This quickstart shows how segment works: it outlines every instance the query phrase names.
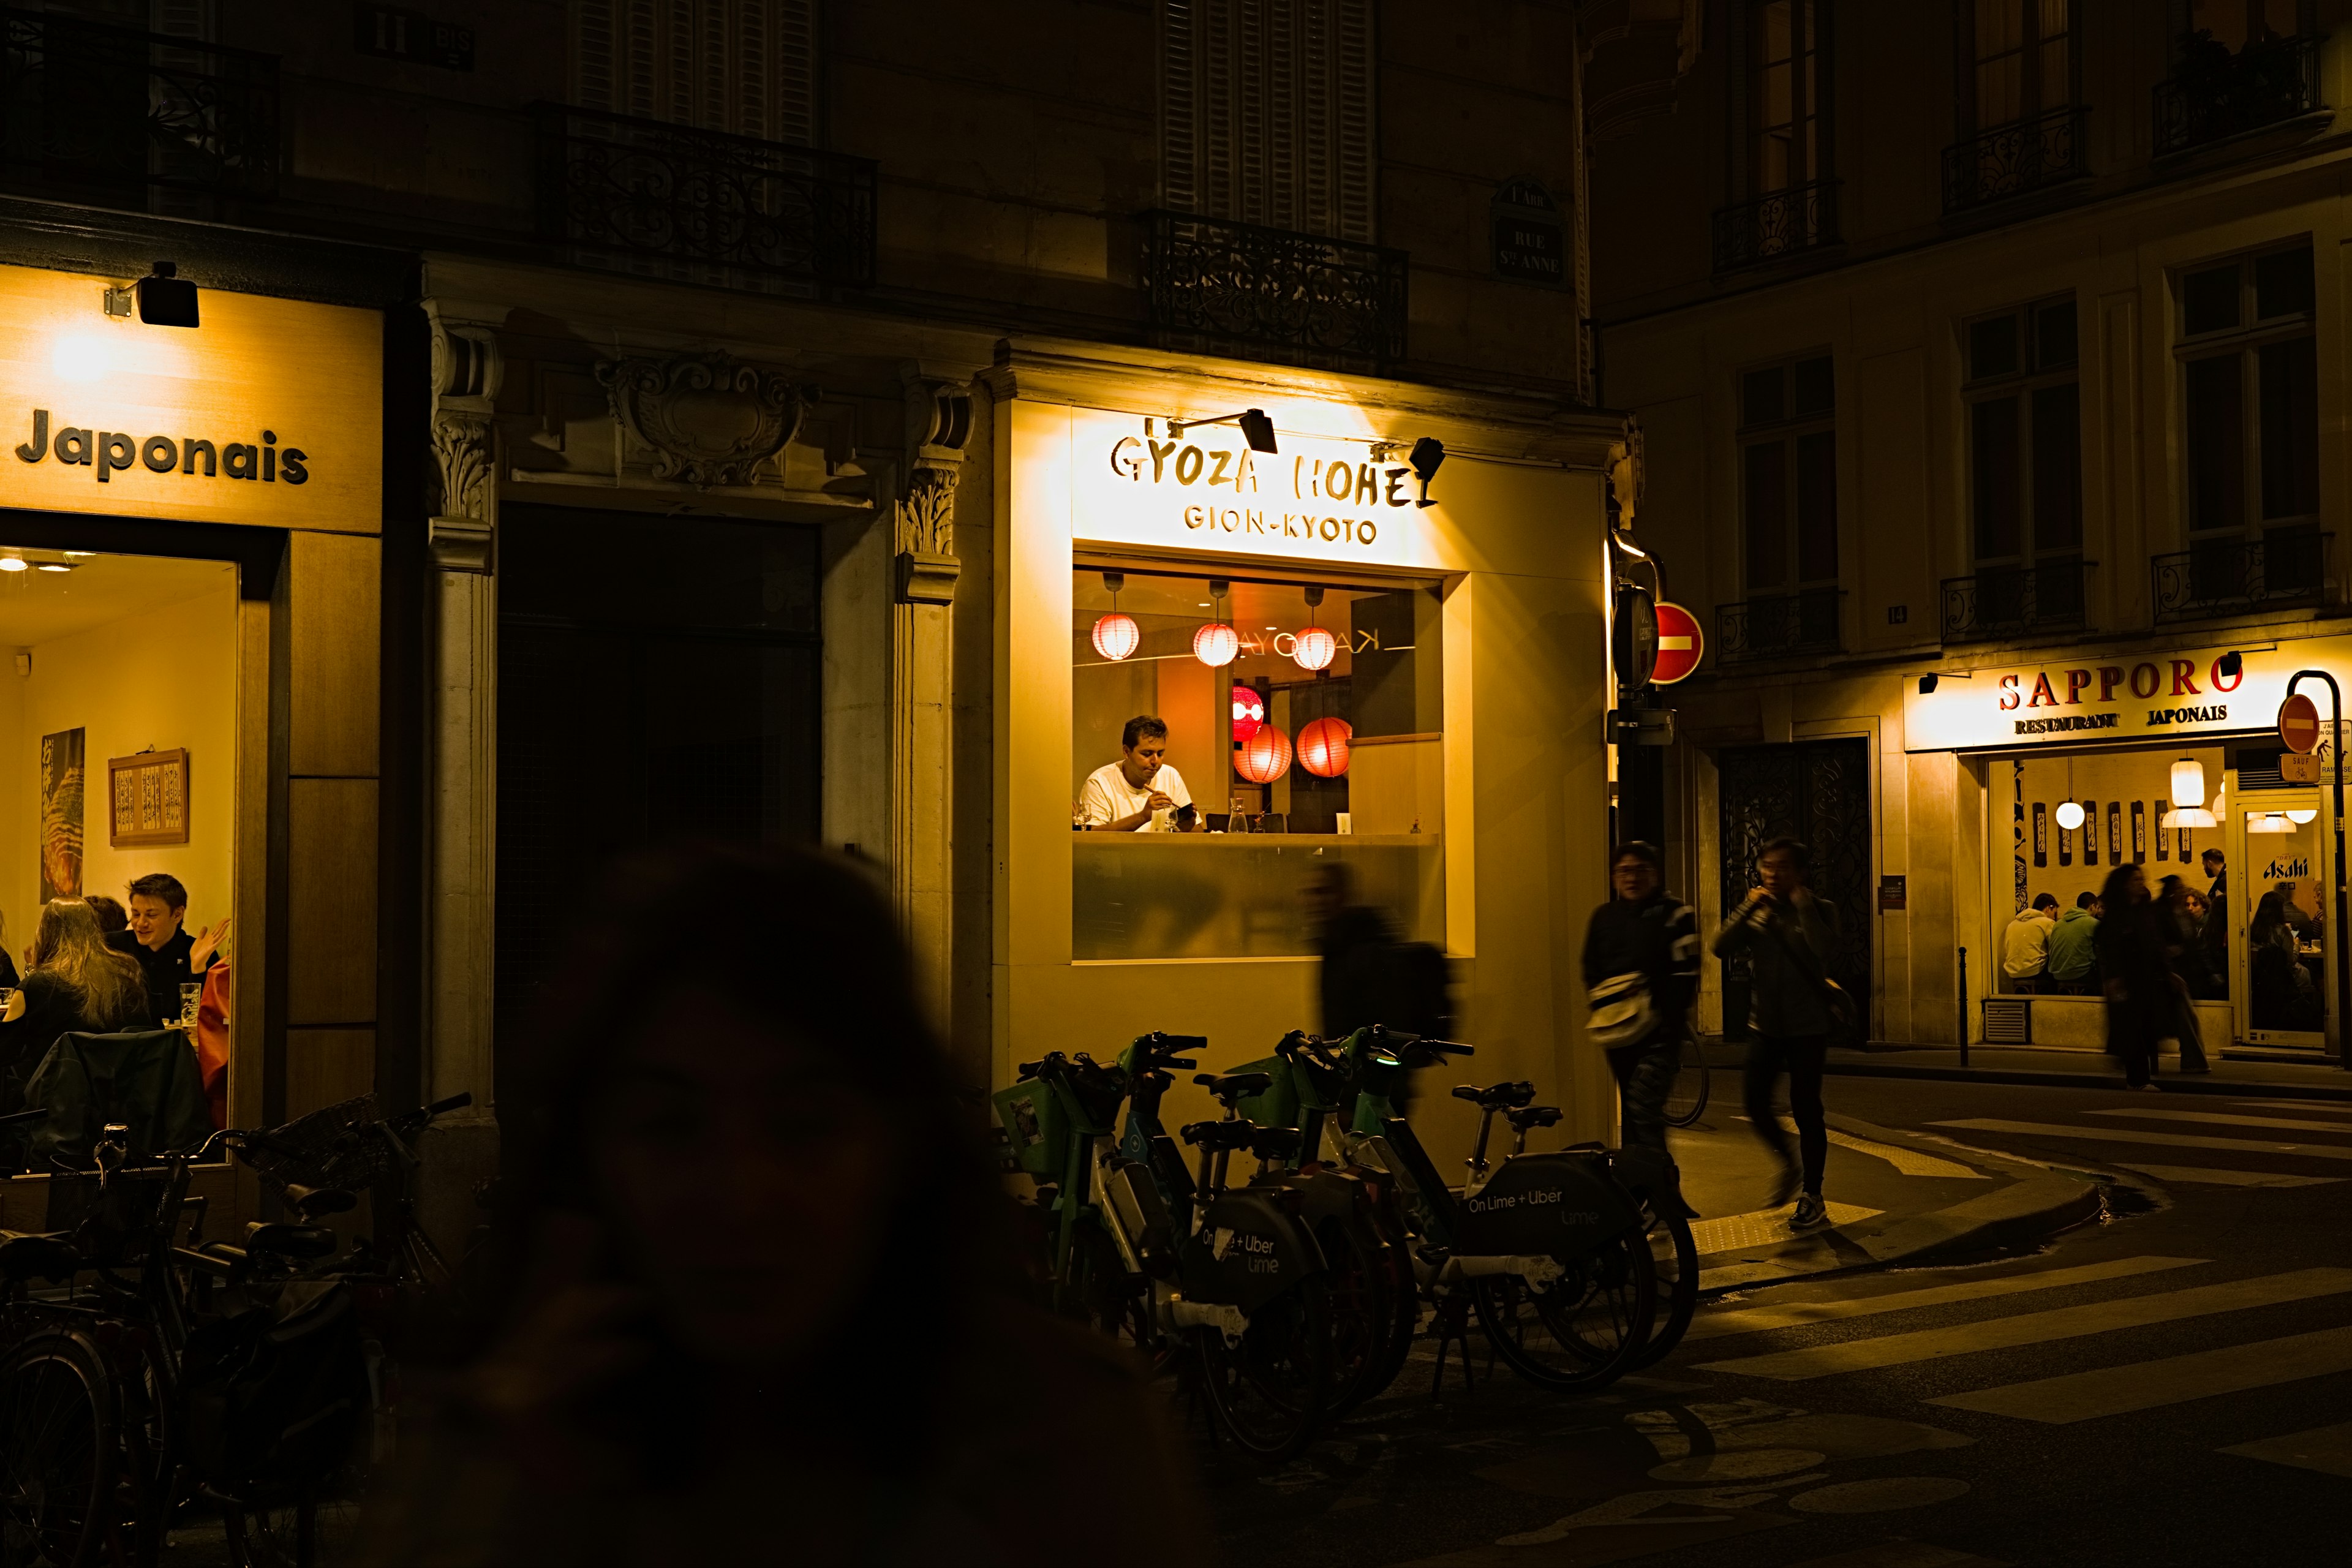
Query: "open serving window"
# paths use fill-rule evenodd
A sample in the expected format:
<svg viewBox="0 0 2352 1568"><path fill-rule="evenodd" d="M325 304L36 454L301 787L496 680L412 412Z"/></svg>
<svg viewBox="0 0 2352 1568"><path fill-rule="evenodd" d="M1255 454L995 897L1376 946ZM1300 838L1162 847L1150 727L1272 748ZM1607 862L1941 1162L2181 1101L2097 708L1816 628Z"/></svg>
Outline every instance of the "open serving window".
<svg viewBox="0 0 2352 1568"><path fill-rule="evenodd" d="M1082 961L1303 956L1314 951L1301 890L1317 868L1338 860L1350 869L1358 900L1386 910L1408 939L1444 942L1441 599L1433 585L1210 574L1215 568L1128 566L1078 568L1074 584L1072 791L1074 958Z"/></svg>

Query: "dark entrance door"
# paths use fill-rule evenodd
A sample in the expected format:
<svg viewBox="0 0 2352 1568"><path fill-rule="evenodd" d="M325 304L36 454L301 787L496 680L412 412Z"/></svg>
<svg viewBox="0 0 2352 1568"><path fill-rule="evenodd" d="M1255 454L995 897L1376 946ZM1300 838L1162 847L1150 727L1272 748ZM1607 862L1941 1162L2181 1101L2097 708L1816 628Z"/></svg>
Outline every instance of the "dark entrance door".
<svg viewBox="0 0 2352 1568"><path fill-rule="evenodd" d="M1728 750L1717 754L1721 909L1731 910L1759 883L1754 869L1759 847L1775 837L1793 835L1811 850L1811 888L1836 908L1844 947L1834 978L1853 991L1866 1017L1873 924L1871 818L1867 742L1857 738ZM1746 1037L1749 979L1745 958L1725 962L1723 978L1726 1035Z"/></svg>

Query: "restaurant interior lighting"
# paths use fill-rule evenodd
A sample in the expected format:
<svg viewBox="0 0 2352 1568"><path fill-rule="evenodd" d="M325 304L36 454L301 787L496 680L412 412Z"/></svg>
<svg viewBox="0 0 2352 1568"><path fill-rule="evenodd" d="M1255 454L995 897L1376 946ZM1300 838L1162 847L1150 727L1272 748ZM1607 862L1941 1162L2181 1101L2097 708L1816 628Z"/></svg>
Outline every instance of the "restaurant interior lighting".
<svg viewBox="0 0 2352 1568"><path fill-rule="evenodd" d="M73 564L61 562L41 563L37 570L44 573L63 574L73 572L78 568Z"/></svg>
<svg viewBox="0 0 2352 1568"><path fill-rule="evenodd" d="M2318 814L2315 809L2291 809L2284 814L2291 823L2299 826L2305 825L2315 820Z"/></svg>
<svg viewBox="0 0 2352 1568"><path fill-rule="evenodd" d="M1272 420L1261 409L1252 408L1238 413L1214 418L1187 421L1171 418L1168 422L1170 438L1174 440L1192 428L1231 423L1239 426L1246 443L1252 450L1264 455L1278 455L1277 440Z"/></svg>
<svg viewBox="0 0 2352 1568"><path fill-rule="evenodd" d="M1236 773L1247 782L1262 785L1276 782L1287 772L1294 755L1291 740L1278 725L1268 722L1262 725L1238 752L1234 763Z"/></svg>
<svg viewBox="0 0 2352 1568"><path fill-rule="evenodd" d="M1311 774L1324 778L1338 778L1347 774L1350 759L1352 728L1346 721L1334 717L1322 717L1301 727L1297 742L1297 763Z"/></svg>
<svg viewBox="0 0 2352 1568"><path fill-rule="evenodd" d="M1328 669L1336 657L1337 646L1336 639L1331 632L1315 624L1313 613L1322 601L1325 593L1320 585L1308 585L1305 590L1305 598L1309 609L1308 626L1294 638L1293 658L1302 668L1319 674Z"/></svg>
<svg viewBox="0 0 2352 1568"><path fill-rule="evenodd" d="M1105 572L1102 579L1112 596L1113 607L1110 613L1098 618L1092 628L1091 640L1096 651L1108 661L1122 661L1133 654L1139 646L1140 633L1139 624L1118 609L1118 596L1124 585L1124 574Z"/></svg>
<svg viewBox="0 0 2352 1568"><path fill-rule="evenodd" d="M2072 831L2081 827L2085 818L2085 811L2080 801L2068 800L2060 803L2055 808L2054 816L2059 826L2063 830Z"/></svg>
<svg viewBox="0 0 2352 1568"><path fill-rule="evenodd" d="M1239 654L1238 632L1223 619L1222 608L1214 611L1217 617L1197 628L1192 640L1194 657L1209 668L1216 668L1230 665ZM1223 580L1213 580L1210 584L1213 604L1220 606L1230 584Z"/></svg>
<svg viewBox="0 0 2352 1568"><path fill-rule="evenodd" d="M2183 757L2171 765L2169 775L2170 797L2177 807L2200 807L2205 804L2206 792L2204 773L2201 763L2195 759Z"/></svg>
<svg viewBox="0 0 2352 1568"><path fill-rule="evenodd" d="M10 556L0 559L0 572L21 573L28 569L27 563L19 557Z"/></svg>
<svg viewBox="0 0 2352 1568"><path fill-rule="evenodd" d="M1232 689L1230 697L1232 740L1236 746L1246 744L1263 724L1265 718L1265 698L1255 689L1236 683Z"/></svg>
<svg viewBox="0 0 2352 1568"><path fill-rule="evenodd" d="M2273 812L2250 816L2244 830L2249 834L2286 834L2294 829L2285 814Z"/></svg>

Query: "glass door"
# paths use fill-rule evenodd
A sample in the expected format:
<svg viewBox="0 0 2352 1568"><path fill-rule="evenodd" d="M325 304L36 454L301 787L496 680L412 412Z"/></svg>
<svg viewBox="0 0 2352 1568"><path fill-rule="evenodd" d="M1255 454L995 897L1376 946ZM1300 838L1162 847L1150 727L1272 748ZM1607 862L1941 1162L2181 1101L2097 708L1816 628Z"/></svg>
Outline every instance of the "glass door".
<svg viewBox="0 0 2352 1568"><path fill-rule="evenodd" d="M2242 851L2234 859L2230 882L2231 924L2242 938L2233 957L2233 992L2243 999L2239 1016L2243 1037L2250 1045L2323 1050L2326 1048L2332 975L2329 946L2342 935L2331 931L2333 868L2328 862L2328 835L2318 790L2262 791L2234 798L2234 823Z"/></svg>

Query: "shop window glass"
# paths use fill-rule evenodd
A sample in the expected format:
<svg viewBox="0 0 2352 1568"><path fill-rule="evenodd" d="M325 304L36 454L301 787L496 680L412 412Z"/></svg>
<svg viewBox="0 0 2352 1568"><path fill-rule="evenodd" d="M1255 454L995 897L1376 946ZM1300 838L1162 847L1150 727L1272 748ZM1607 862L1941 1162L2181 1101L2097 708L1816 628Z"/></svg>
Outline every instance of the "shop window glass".
<svg viewBox="0 0 2352 1568"><path fill-rule="evenodd" d="M1839 574L1837 523L1833 361L1823 354L1742 374L1742 521L1747 588L1751 595L1835 585Z"/></svg>
<svg viewBox="0 0 2352 1568"><path fill-rule="evenodd" d="M2179 279L2182 437L2186 469L2185 523L2200 549L2239 549L2213 536L2289 532L2280 547L2291 553L2319 521L2317 370L2311 251L2307 244L2298 245L2188 272ZM2245 569L2232 555L2216 560L2216 572L2243 576Z"/></svg>
<svg viewBox="0 0 2352 1568"><path fill-rule="evenodd" d="M1976 563L1979 568L2063 567L2079 558L2081 544L2081 463L2075 305L2069 298L2019 308L1966 324L1970 496ZM2044 612L2079 600L2079 577L2043 573L2035 601ZM2020 593L2019 572L2010 571L1979 586L1979 592Z"/></svg>
<svg viewBox="0 0 2352 1568"><path fill-rule="evenodd" d="M1303 956L1314 951L1303 895L1307 877L1334 861L1349 868L1359 899L1383 910L1409 939L1444 942L1441 602L1429 587L1208 578L1188 569L1079 570L1074 576L1072 637L1073 741L1070 762L1073 859L1073 956L1079 961ZM1166 728L1157 773L1125 767L1129 721L1148 716ZM1214 668L1195 655L1196 636L1215 621L1233 628L1233 660ZM1173 814L1150 805L1150 789L1192 805L1200 831L1183 831ZM1318 671L1299 658L1325 638L1330 658ZM1151 808L1148 826L1125 827Z"/></svg>

